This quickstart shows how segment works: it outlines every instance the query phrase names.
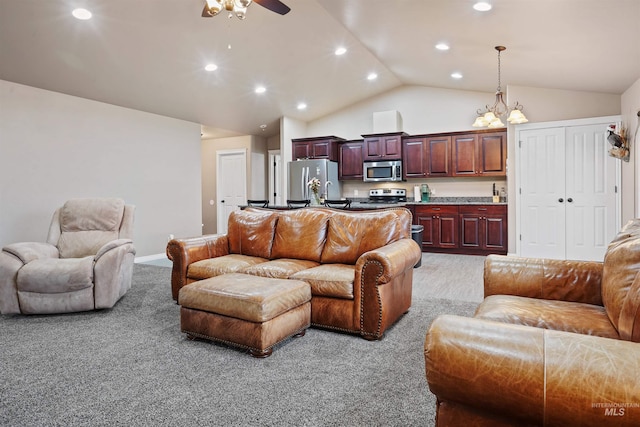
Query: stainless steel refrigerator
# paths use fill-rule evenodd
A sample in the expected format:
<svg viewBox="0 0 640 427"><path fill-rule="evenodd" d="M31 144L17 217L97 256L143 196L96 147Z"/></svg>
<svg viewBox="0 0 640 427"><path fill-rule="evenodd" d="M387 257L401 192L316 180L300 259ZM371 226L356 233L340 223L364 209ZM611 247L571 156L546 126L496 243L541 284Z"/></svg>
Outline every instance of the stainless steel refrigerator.
<svg viewBox="0 0 640 427"><path fill-rule="evenodd" d="M341 184L338 180L338 163L324 159L319 159L317 160L300 160L289 162L289 183L288 199L299 200L314 198L312 192L308 184L314 177L320 180L319 196L328 199L336 200L342 198Z"/></svg>

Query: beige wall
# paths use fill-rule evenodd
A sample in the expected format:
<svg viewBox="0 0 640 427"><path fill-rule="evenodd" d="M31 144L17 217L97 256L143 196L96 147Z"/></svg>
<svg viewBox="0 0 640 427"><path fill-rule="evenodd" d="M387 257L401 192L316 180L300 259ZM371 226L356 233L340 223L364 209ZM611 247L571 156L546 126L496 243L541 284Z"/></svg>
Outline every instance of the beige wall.
<svg viewBox="0 0 640 427"><path fill-rule="evenodd" d="M200 125L0 80L0 246L19 241L45 241L53 211L71 197L122 197L127 203L136 205L134 239L138 258L158 254L163 257L169 233L177 236L199 234L201 221Z"/></svg>
<svg viewBox="0 0 640 427"><path fill-rule="evenodd" d="M640 217L640 198L637 191L640 187L640 175L636 169L636 165L640 164L640 152L638 148L640 143L640 118L637 116L640 111L640 77L629 89L624 92L621 98L621 112L623 125L626 126L629 139L631 153L630 156L630 162L626 164L623 161L623 186L627 183L635 182L635 187L631 193L625 193L625 199L628 203L624 203L623 212L623 222L631 218Z"/></svg>

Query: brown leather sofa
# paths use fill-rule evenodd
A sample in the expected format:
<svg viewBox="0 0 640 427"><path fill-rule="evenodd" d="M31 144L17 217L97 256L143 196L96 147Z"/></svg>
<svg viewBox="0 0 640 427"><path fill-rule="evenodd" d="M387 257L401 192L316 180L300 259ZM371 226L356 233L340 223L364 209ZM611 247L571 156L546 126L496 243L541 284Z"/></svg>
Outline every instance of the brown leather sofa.
<svg viewBox="0 0 640 427"><path fill-rule="evenodd" d="M486 259L484 277L485 299L477 309L474 318L445 315L438 318L432 323L425 340L425 363L428 386L437 398L436 424L440 426L540 426L640 426L640 274L640 218L629 222L609 245L603 262L567 261L499 256L491 255Z"/></svg>
<svg viewBox="0 0 640 427"><path fill-rule="evenodd" d="M173 263L171 280L173 298L177 300L180 289L189 283L228 273L243 273L265 277L297 279L310 284L312 294L311 307L311 325L358 334L367 339L380 339L386 330L409 310L411 304L413 267L421 258L421 249L411 238L412 215L406 208L393 208L371 211L345 211L326 208L308 208L284 211L254 208L231 212L226 234L171 240L167 246L167 256Z"/></svg>

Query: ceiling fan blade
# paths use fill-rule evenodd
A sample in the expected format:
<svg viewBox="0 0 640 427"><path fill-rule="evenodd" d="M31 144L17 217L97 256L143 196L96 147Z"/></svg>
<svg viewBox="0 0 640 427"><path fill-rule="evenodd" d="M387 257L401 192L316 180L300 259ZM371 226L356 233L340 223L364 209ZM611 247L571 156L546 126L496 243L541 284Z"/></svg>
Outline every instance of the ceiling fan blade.
<svg viewBox="0 0 640 427"><path fill-rule="evenodd" d="M210 17L214 16L213 15L209 10L208 6L205 1L205 5L203 9L202 14L201 16L206 18Z"/></svg>
<svg viewBox="0 0 640 427"><path fill-rule="evenodd" d="M254 0L254 2L272 11L281 15L287 14L291 9L279 0Z"/></svg>

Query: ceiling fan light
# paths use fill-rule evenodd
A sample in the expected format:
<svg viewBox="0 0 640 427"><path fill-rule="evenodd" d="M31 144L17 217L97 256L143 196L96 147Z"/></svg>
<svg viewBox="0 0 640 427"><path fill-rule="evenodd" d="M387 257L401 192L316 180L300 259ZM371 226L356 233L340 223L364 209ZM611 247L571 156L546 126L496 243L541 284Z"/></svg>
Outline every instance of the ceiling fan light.
<svg viewBox="0 0 640 427"><path fill-rule="evenodd" d="M235 0L236 2L237 7L242 8L247 8L252 2L252 0Z"/></svg>
<svg viewBox="0 0 640 427"><path fill-rule="evenodd" d="M238 7L237 4L234 8L234 12L236 17L241 20L244 20L246 17L246 7Z"/></svg>
<svg viewBox="0 0 640 427"><path fill-rule="evenodd" d="M213 16L217 15L222 9L222 5L219 1L215 0L206 0L207 7L210 14Z"/></svg>

